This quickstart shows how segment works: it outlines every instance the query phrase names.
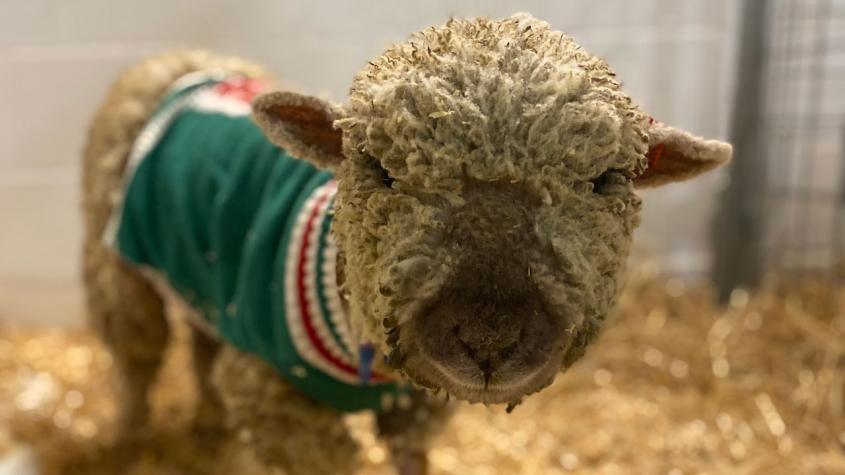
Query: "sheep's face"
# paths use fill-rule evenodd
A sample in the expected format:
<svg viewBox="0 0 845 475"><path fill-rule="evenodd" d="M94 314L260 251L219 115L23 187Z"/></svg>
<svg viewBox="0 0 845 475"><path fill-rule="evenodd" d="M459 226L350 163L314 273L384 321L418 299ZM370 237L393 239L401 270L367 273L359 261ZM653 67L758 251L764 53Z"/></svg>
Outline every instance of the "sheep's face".
<svg viewBox="0 0 845 475"><path fill-rule="evenodd" d="M345 259L346 289L371 339L382 342L390 362L421 385L444 390L457 398L488 403L512 402L549 384L557 372L579 356L610 308L641 206L631 180L636 160L623 161L621 121L604 107L585 115L580 103L555 154L524 134L531 126L524 114L499 123L507 130L474 131L494 120L492 115L468 118L457 113L434 119L431 111L407 110L409 103L395 98L391 109L417 115L422 123L375 133L376 140L364 139L337 171L340 185L336 201L337 239ZM484 136L485 144L469 144L473 135ZM455 128L438 143L437 132ZM466 134L452 135L465 126ZM631 149L645 144L636 140ZM484 103L470 104L483 110ZM393 137L416 137L401 141Z"/></svg>
<svg viewBox="0 0 845 475"><path fill-rule="evenodd" d="M391 365L421 385L473 402L510 403L542 388L583 353L612 306L641 206L634 184L653 184L691 176L725 160L724 149L662 125L649 129L649 121L620 90L607 65L543 23L522 15L498 22L454 20L440 29L431 29L389 50L356 77L348 103L342 107L289 93L268 94L255 102L256 117L272 140L299 156L336 168L339 181L333 229L343 263L343 286L353 324L362 336L381 347ZM660 166L646 162L662 153Z"/></svg>

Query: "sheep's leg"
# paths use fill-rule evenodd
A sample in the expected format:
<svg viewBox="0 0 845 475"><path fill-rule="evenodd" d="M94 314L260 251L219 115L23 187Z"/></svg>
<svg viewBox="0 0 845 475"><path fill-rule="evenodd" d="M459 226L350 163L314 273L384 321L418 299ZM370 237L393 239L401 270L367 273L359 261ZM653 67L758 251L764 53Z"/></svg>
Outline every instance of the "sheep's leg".
<svg viewBox="0 0 845 475"><path fill-rule="evenodd" d="M444 402L431 399L423 391L415 391L409 394L409 399L395 406L392 410L377 414L377 420L379 436L386 440L390 448L394 463L400 475L422 475L428 472L427 454L432 439L445 424L452 412L451 408Z"/></svg>
<svg viewBox="0 0 845 475"><path fill-rule="evenodd" d="M146 428L149 421L148 393L163 359L163 354L168 342L169 328L162 300L151 285L138 270L125 262L111 249L103 246L98 239L87 242L84 262L85 266L84 276L91 325L100 336L113 355L115 370L121 383L118 398L118 433L121 437L138 434L140 429Z"/></svg>
<svg viewBox="0 0 845 475"><path fill-rule="evenodd" d="M229 346L224 346L214 368L213 381L221 396L229 421L241 439L248 443L262 462L273 467L282 467L289 475L354 474L357 464L357 445L347 432L340 413L309 399L281 379L273 368L259 358L239 351Z"/></svg>
<svg viewBox="0 0 845 475"><path fill-rule="evenodd" d="M197 389L198 397L194 427L200 432L215 431L223 428L223 406L218 393L212 383L212 372L215 360L220 351L221 343L202 329L191 325L192 333L192 355L197 381Z"/></svg>

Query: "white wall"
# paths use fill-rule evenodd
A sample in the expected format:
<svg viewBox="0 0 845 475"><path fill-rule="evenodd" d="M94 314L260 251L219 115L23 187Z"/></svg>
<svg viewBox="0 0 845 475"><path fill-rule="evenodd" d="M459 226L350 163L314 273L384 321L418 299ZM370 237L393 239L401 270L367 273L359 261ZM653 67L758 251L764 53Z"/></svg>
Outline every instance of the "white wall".
<svg viewBox="0 0 845 475"><path fill-rule="evenodd" d="M413 31L445 21L449 16L504 16L526 10L572 36L592 52L608 59L632 96L653 116L703 135L724 137L732 82L735 3L725 0L478 1L302 1L148 0L144 2L116 2L108 0L19 0L4 2L0 32L0 223L0 317L55 322L77 322L82 309L78 284L80 235L78 162L87 122L108 84L121 69L142 56L172 47L202 47L240 55L262 62L294 88L343 100L350 79L366 60ZM680 185L646 194L645 222L639 234L639 248L659 252L673 270L700 272L707 263L709 217L719 179L716 175L693 185Z"/></svg>

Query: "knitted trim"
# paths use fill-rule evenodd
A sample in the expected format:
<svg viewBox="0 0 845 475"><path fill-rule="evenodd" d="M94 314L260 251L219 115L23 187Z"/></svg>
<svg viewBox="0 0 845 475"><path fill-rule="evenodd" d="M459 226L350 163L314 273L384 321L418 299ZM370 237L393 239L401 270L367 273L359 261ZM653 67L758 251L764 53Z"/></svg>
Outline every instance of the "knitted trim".
<svg viewBox="0 0 845 475"><path fill-rule="evenodd" d="M358 346L340 302L335 273L337 247L330 238L326 223L329 219L331 203L337 189L336 181L332 180L317 188L308 198L296 219L287 251L285 275L285 318L291 339L299 356L311 366L344 383L355 386L369 384L361 381L358 372L357 350ZM374 372L368 382L375 384L389 382L391 378Z"/></svg>

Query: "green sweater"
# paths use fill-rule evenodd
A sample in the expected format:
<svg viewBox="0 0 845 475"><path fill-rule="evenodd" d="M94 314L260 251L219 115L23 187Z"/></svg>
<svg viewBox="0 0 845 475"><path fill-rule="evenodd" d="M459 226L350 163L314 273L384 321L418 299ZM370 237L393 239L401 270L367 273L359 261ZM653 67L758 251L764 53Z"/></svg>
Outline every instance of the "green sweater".
<svg viewBox="0 0 845 475"><path fill-rule="evenodd" d="M363 345L353 333L344 314L336 283L335 264L337 251L329 232L336 185L329 171L321 171L270 143L249 117L249 103L259 88L255 81L196 72L177 82L137 139L127 167L123 204L113 217L107 237L127 260L158 272L220 338L245 351L255 353L274 366L286 380L312 398L343 411L386 408L404 389L384 375L369 374L367 362L360 362Z"/></svg>

